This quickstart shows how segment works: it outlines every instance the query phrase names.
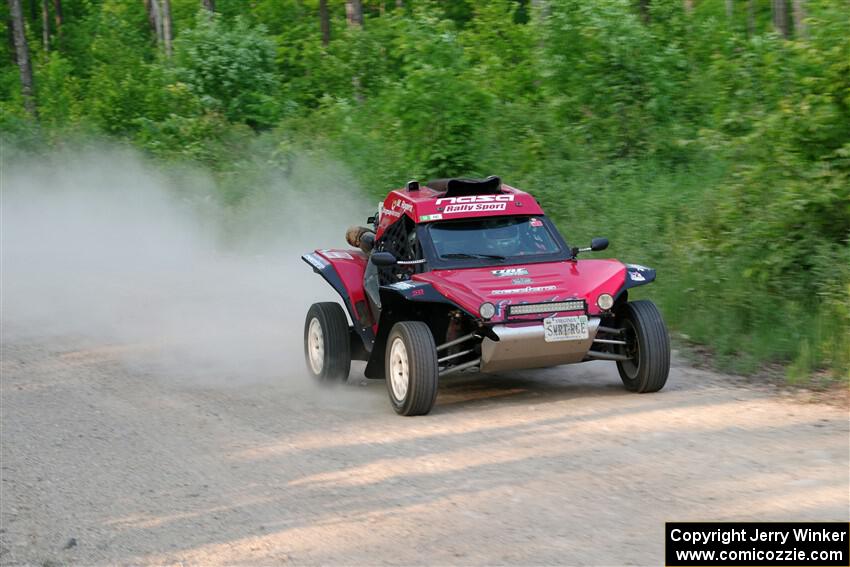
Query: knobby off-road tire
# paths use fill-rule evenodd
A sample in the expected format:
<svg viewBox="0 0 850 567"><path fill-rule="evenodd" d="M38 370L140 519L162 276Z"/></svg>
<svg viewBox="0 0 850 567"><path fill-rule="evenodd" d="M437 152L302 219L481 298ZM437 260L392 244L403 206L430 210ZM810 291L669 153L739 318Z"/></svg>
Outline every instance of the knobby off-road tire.
<svg viewBox="0 0 850 567"><path fill-rule="evenodd" d="M661 314L653 302L646 300L638 300L624 305L618 314L621 328L625 329L624 338L630 344L620 349L619 353L633 356L633 360L617 362L618 371L626 389L640 393L656 392L664 387L668 377L670 365L670 345L669 336Z"/></svg>
<svg viewBox="0 0 850 567"><path fill-rule="evenodd" d="M338 382L345 382L349 376L351 361L349 327L346 315L342 308L339 304L331 302L313 303L307 314L304 330L304 347L305 359L308 371L318 380L325 383Z"/></svg>
<svg viewBox="0 0 850 567"><path fill-rule="evenodd" d="M385 355L386 380L389 397L393 408L398 414L408 416L425 415L433 408L438 388L438 367L436 347L432 333L425 323L416 321L395 323L389 335Z"/></svg>

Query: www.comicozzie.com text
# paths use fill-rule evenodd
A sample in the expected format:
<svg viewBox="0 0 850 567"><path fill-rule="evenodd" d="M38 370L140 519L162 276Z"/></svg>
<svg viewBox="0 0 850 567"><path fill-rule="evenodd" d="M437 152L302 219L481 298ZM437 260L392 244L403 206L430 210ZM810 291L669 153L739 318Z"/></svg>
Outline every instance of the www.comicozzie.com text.
<svg viewBox="0 0 850 567"><path fill-rule="evenodd" d="M753 541L787 543L792 534L795 542L844 542L847 532L838 530L805 528L801 529L775 530L765 530L757 528L750 530L746 528L734 529L718 529L709 531L685 530L677 528L670 532L671 541L682 541L694 543L717 543L728 544L732 542L738 542Z"/></svg>

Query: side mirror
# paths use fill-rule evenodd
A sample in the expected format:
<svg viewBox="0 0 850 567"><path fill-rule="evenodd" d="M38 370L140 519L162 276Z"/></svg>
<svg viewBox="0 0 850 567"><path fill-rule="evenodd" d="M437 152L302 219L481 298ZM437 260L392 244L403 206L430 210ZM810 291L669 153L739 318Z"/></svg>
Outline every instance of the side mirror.
<svg viewBox="0 0 850 567"><path fill-rule="evenodd" d="M375 266L391 266L396 265L397 261L396 257L392 253L388 252L372 252L370 260Z"/></svg>
<svg viewBox="0 0 850 567"><path fill-rule="evenodd" d="M593 238L591 242L591 246L582 248L576 247L571 248L571 254L574 260L580 252L585 252L596 251L600 251L604 250L608 248L609 242L607 238Z"/></svg>

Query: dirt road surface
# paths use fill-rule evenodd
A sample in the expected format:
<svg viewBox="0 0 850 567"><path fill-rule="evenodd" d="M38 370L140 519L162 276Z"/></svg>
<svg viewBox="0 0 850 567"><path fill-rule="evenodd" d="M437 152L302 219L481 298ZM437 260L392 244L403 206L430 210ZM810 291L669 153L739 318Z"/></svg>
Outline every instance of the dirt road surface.
<svg viewBox="0 0 850 567"><path fill-rule="evenodd" d="M400 418L391 412L383 382L365 381L355 369L348 386L319 390L302 378L207 383L202 376L178 375L126 363L127 346L89 344L72 340L5 340L2 361L2 479L0 561L4 564L505 564L661 565L665 520L848 520L850 481L847 407L812 403L675 362L667 389L656 395L634 395L623 390L612 364L597 363L492 377L463 377L444 382L434 413L424 418ZM294 356L290 366L300 368L303 362Z"/></svg>

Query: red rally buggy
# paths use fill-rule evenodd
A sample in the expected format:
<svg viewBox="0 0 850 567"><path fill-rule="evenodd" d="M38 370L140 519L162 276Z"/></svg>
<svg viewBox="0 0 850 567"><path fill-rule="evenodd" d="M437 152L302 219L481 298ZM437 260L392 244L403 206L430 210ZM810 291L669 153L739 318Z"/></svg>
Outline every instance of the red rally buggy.
<svg viewBox="0 0 850 567"><path fill-rule="evenodd" d="M301 257L340 294L346 311L336 302L313 303L308 312L304 332L304 348L308 371L322 381L346 381L352 360L367 360L365 375L370 378L385 378L392 407L401 415L426 415L433 407L440 377L463 371L489 373L600 360L615 361L626 389L637 392L660 391L667 379L670 361L669 337L660 312L650 300L628 301L628 289L655 281L655 270L610 259L578 259L579 253L607 249L607 239L594 239L588 248L569 247L532 195L501 183L497 176L482 180L454 179L434 181L421 186L415 181L389 193L376 216L369 219L375 229L372 249L320 249Z"/></svg>

